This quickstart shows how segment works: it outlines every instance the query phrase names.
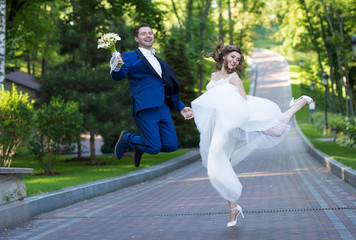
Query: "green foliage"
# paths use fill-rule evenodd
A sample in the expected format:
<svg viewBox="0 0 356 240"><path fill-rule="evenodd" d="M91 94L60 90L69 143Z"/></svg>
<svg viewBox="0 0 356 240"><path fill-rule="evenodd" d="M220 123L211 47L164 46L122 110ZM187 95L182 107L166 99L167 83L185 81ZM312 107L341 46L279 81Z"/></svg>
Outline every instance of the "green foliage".
<svg viewBox="0 0 356 240"><path fill-rule="evenodd" d="M58 155L66 145L70 145L78 140L82 127L82 116L79 110L78 103L72 102L66 102L60 98L52 98L49 105L45 104L39 109L37 110L34 118L35 120L35 132L31 142L31 146L32 152L36 154L46 174L52 174L52 170L56 163L58 158Z"/></svg>
<svg viewBox="0 0 356 240"><path fill-rule="evenodd" d="M6 72L27 68L29 74L40 76L47 70L47 67L55 66L69 59L75 59L76 62L81 61L94 67L98 62L105 60L102 55L96 53L96 42L98 37L105 32L110 31L114 31L125 36L127 32L132 44L133 44L131 31L132 27L127 31L125 30L126 23L133 24L140 22L148 22L156 30L159 36L164 36L164 29L163 24L164 14L153 1L139 0L109 0L105 1L97 0L79 0L75 1L51 0L21 1L13 0L7 0L6 9Z"/></svg>
<svg viewBox="0 0 356 240"><path fill-rule="evenodd" d="M40 75L40 72L36 69L44 69L47 64L55 64L60 59L56 53L58 49L58 42L56 42L58 35L58 28L53 26L57 26L60 17L61 11L65 5L65 1L52 1L48 0L28 1L22 1L8 0L6 6L7 15L6 24L6 66L7 72L10 70L14 71L26 66L29 74Z"/></svg>
<svg viewBox="0 0 356 240"><path fill-rule="evenodd" d="M313 118L314 123L316 127L319 131L323 131L323 129L325 121L325 113L320 111L316 111L318 112L314 112L312 116ZM329 112L327 116L329 121L331 120L331 114L330 116ZM330 128L330 125L329 126Z"/></svg>
<svg viewBox="0 0 356 240"><path fill-rule="evenodd" d="M232 43L240 47L243 53L248 52L253 49L253 41L255 37L254 34L255 27L263 22L267 21L264 18L265 14L263 14L266 5L265 1L259 0L243 0L241 1L236 1L235 4L232 4L232 21L234 22L233 26L233 30L234 34ZM269 23L265 24L269 26Z"/></svg>
<svg viewBox="0 0 356 240"><path fill-rule="evenodd" d="M309 67L309 65L315 65L315 61L313 60L314 52L302 52L289 48L289 51L282 52L280 47L275 47L276 44L272 44L272 47L266 47L280 53L288 60L291 79L291 84L293 96L297 97L303 95L311 95L316 102L316 111L313 115L313 118L317 125L311 122L311 120L307 106L301 110L296 114L296 118L303 133L311 142L315 148L328 155L345 165L354 169L356 168L355 148L341 146L335 142L320 141L321 138L329 138L333 136L333 132L328 131L326 136L323 135L323 128L325 115L324 114L324 104L325 88L317 81L314 92L311 92L310 87L310 81L304 81L303 77L301 77L304 69ZM302 67L298 66L299 59L303 58L303 63ZM284 2L282 1L274 1L279 4ZM328 120L329 118L329 112L328 114Z"/></svg>
<svg viewBox="0 0 356 240"><path fill-rule="evenodd" d="M327 114L328 126L328 130L331 134L334 130L337 135L336 142L340 144L340 146L351 147L356 148L356 118L354 117L345 117L339 114L335 114L329 113ZM323 112L317 112L313 114L313 118L316 125L320 132L323 128L325 120L325 113Z"/></svg>
<svg viewBox="0 0 356 240"><path fill-rule="evenodd" d="M73 64L67 63L61 65L47 73L41 80L41 86L44 93L44 101L48 102L52 96L61 96L64 100L78 102L80 111L83 115L83 127L85 132L92 132L96 134L100 134L104 139L103 152L113 152L114 145L122 130L125 129L135 132L136 128L131 113L131 106L128 82L124 80L120 82L116 82L112 80L109 74L109 68L106 64L98 66L93 69L88 69L80 66L74 67Z"/></svg>
<svg viewBox="0 0 356 240"><path fill-rule="evenodd" d="M17 92L15 85L14 84L12 92L0 89L0 155L0 167L10 167L13 157L19 145L27 140L32 128L31 124L32 120L33 111L33 107L28 100L29 98L27 94L22 94L21 92Z"/></svg>
<svg viewBox="0 0 356 240"><path fill-rule="evenodd" d="M180 87L181 91L180 97L186 106L190 106L190 102L196 98L196 94L194 91L195 80L192 73L192 61L188 57L186 53L186 46L183 39L178 34L174 34L168 38L164 49L164 53L165 59L175 72L180 83ZM182 117L180 113L174 112L172 116L176 128L179 146L182 147L197 147L199 140L199 134L197 131L193 120L187 121Z"/></svg>
<svg viewBox="0 0 356 240"><path fill-rule="evenodd" d="M355 66L355 62L351 52L350 39L354 30L354 20L356 16L354 8L354 0L348 0L322 1L314 0L300 0L296 1L274 1L277 9L280 26L280 30L276 35L277 39L283 41L283 47L284 51L289 51L292 49L312 54L312 56L303 59L303 76L321 86L321 76L323 71L329 74L329 82L330 96L328 100L329 107L331 112L345 114L345 108L347 116L352 116L352 112L350 106L356 107L355 97L352 96L354 92L355 80L351 73ZM347 99L352 97L353 101ZM351 89L350 93L347 89Z"/></svg>
<svg viewBox="0 0 356 240"><path fill-rule="evenodd" d="M102 49L97 50L97 41L99 36L106 32L118 32L122 39L117 44L118 51L131 50L137 46L132 36L132 26L127 26L127 19L134 19L134 26L140 22L148 22L159 34L163 32L163 14L151 1L139 0L132 1L126 0L115 1L85 0L68 2L69 10L60 23L60 30L59 41L61 45L60 54L69 60L53 68L42 78L42 88L46 93L46 102L52 96L61 96L65 99L78 102L80 110L84 115L84 130L96 134L100 134L104 139L103 152L112 152L115 142L124 128L134 132L135 129L131 112L129 91L127 82L123 81L118 84L113 81L109 74L109 64L110 52Z"/></svg>
<svg viewBox="0 0 356 240"><path fill-rule="evenodd" d="M331 115L331 118L328 123L330 128L334 130L338 133L338 136L336 140L341 146L351 147L356 148L356 118L348 117L344 117L340 115L334 115L329 114L329 116Z"/></svg>

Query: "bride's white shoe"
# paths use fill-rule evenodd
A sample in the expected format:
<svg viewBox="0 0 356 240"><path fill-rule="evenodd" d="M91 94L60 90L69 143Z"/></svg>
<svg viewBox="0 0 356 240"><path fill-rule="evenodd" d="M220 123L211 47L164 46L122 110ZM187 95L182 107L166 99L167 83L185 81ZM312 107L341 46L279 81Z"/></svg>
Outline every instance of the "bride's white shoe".
<svg viewBox="0 0 356 240"><path fill-rule="evenodd" d="M241 207L238 205L234 208L232 209L230 209L230 211L237 210L239 211L237 215L236 216L234 221L230 222L227 223L227 227L231 227L235 226L237 222L237 218L241 212L242 219L243 218L244 218L243 212Z"/></svg>
<svg viewBox="0 0 356 240"><path fill-rule="evenodd" d="M297 102L298 100L302 98L306 99L308 104L312 103L313 101L313 99L311 97L304 95L302 96L296 100L294 100L294 96L290 102L290 107L295 106L299 107L298 108L299 111L301 109L298 103Z"/></svg>

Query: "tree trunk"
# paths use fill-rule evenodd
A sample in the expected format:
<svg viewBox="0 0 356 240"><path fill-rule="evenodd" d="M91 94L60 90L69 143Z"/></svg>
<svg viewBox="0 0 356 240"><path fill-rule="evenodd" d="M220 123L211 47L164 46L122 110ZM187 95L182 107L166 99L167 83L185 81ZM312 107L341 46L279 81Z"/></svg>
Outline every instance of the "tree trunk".
<svg viewBox="0 0 356 240"><path fill-rule="evenodd" d="M48 64L48 63L45 58L45 57L42 58L41 66L42 70L41 73L41 77L45 74Z"/></svg>
<svg viewBox="0 0 356 240"><path fill-rule="evenodd" d="M349 98L349 103L351 116L355 116L353 106L353 98L350 84L349 73L349 68L346 60L344 48L344 43L343 24L343 20L342 16L341 19L338 13L336 13L336 16L338 20L340 30L341 44L341 51L344 68L345 69L346 85L347 88L346 91Z"/></svg>
<svg viewBox="0 0 356 240"><path fill-rule="evenodd" d="M77 155L78 159L81 159L82 157L82 147L81 142L81 138L80 136L77 142Z"/></svg>
<svg viewBox="0 0 356 240"><path fill-rule="evenodd" d="M35 76L36 74L36 66L37 54L37 50L35 47L34 49L31 55L32 55L32 75Z"/></svg>
<svg viewBox="0 0 356 240"><path fill-rule="evenodd" d="M223 24L223 20L222 11L223 13L222 6L222 0L220 0L218 1L219 13L219 40L224 41L224 37Z"/></svg>
<svg viewBox="0 0 356 240"><path fill-rule="evenodd" d="M90 163L91 165L95 165L97 162L96 163L95 147L95 134L94 132L90 132Z"/></svg>
<svg viewBox="0 0 356 240"><path fill-rule="evenodd" d="M11 4L10 11L7 17L7 22L11 23L15 17L18 12L20 12L21 9L27 1L11 1ZM4 0L0 0L0 6L1 4L2 6L1 2Z"/></svg>
<svg viewBox="0 0 356 240"><path fill-rule="evenodd" d="M240 19L241 23L241 29L239 37L240 41L239 42L239 47L243 49L243 41L245 29L244 30L245 24L245 19L244 15L246 11L246 1L242 1L242 7L243 5L242 12L239 14L242 16L244 16Z"/></svg>
<svg viewBox="0 0 356 240"><path fill-rule="evenodd" d="M193 0L188 0L187 6L186 11L187 9L186 27L187 31L186 32L186 38L187 42L190 42L192 38L191 35L191 30L192 18L193 4Z"/></svg>
<svg viewBox="0 0 356 240"><path fill-rule="evenodd" d="M5 29L6 5L6 0L0 0L0 89L4 88L5 70L5 32L6 27Z"/></svg>
<svg viewBox="0 0 356 240"><path fill-rule="evenodd" d="M206 23L205 23L209 8L211 4L211 0L206 0L204 9L201 20L201 39L202 43L201 45L203 50L205 46L204 41L205 43L205 29ZM203 82L203 76L204 78L203 71L203 67L200 63L199 68L200 79L199 88L199 94L203 93L202 92Z"/></svg>
<svg viewBox="0 0 356 240"><path fill-rule="evenodd" d="M31 58L31 54L28 52L26 53L27 57L27 73L30 74L31 74L31 61L32 63Z"/></svg>
<svg viewBox="0 0 356 240"><path fill-rule="evenodd" d="M171 1L173 8L175 14L179 25L180 30L182 31L183 25L180 19L177 11L176 6L174 2L174 0L171 0Z"/></svg>
<svg viewBox="0 0 356 240"><path fill-rule="evenodd" d="M322 18L320 14L317 16L319 16L321 27L321 31L324 44L325 48L327 52L328 58L328 62L330 69L329 74L331 83L330 85L332 96L332 100L331 109L333 113L337 113L336 101L335 92L335 88L336 84L335 83L335 79L333 67L333 60L331 48L330 44L327 42L326 37L326 31L324 27L324 23ZM342 113L342 109L339 109L339 112Z"/></svg>
<svg viewBox="0 0 356 240"><path fill-rule="evenodd" d="M231 13L231 5L230 0L227 1L228 17L229 33L229 42L230 40L229 44L232 45L233 43L233 27Z"/></svg>
<svg viewBox="0 0 356 240"><path fill-rule="evenodd" d="M315 32L309 16L309 11L306 5L305 0L299 0L300 3L306 12L307 20L309 26L309 30L311 35L311 39L318 56L318 59L319 67L321 70L321 72L325 71L323 69L321 57L320 51L321 52L318 44L316 40Z"/></svg>
<svg viewBox="0 0 356 240"><path fill-rule="evenodd" d="M338 94L337 98L339 107L341 114L344 114L343 110L342 97L342 91L340 87L340 83L336 81L335 83L336 85L336 89ZM332 68L334 69L334 73L335 79L339 79L338 76L337 70L336 68Z"/></svg>
<svg viewBox="0 0 356 240"><path fill-rule="evenodd" d="M341 76L340 81L342 82L345 89L346 96L345 99L346 112L347 116L350 116L350 111L348 99L348 90L346 85L342 79L343 75L344 77L344 72L341 66L339 49L336 42L333 43L337 57L338 68L341 74ZM328 22L330 31L332 36L335 36L335 34L333 26L329 15L327 11L325 3L324 4L323 0L320 0L321 3L323 7L326 18Z"/></svg>

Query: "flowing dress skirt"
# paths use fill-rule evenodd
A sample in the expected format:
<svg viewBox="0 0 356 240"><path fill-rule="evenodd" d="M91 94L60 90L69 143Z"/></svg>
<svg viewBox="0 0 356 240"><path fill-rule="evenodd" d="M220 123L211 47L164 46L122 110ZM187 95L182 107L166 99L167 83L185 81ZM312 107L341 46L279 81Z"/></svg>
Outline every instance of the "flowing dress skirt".
<svg viewBox="0 0 356 240"><path fill-rule="evenodd" d="M233 167L249 155L253 150L273 147L282 141L288 132L289 126L282 121L288 118L276 104L266 99L249 96L247 101L240 95L238 90L233 84L222 84L212 88L193 101L191 104L193 109L195 122L200 135L200 152L203 166L207 168L208 176L212 185L223 198L232 202L236 202L239 198L242 190L242 186L233 168Z"/></svg>

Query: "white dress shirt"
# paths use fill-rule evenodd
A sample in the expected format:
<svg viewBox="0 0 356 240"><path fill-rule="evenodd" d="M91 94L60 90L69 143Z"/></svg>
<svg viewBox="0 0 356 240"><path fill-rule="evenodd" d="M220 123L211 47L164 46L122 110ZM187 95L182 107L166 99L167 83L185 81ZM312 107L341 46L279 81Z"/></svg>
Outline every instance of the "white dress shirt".
<svg viewBox="0 0 356 240"><path fill-rule="evenodd" d="M139 47L139 49L154 69L159 75L161 78L162 76L162 69L160 64L157 59L154 55L156 50L152 49L152 53L151 51L141 47ZM120 71L121 67L121 66L116 68L112 71L116 71L116 72Z"/></svg>
<svg viewBox="0 0 356 240"><path fill-rule="evenodd" d="M154 55L156 50L152 49L152 53L151 51L141 47L139 47L139 49L143 54L148 61L154 69L159 75L161 78L162 76L162 69L160 64L157 59Z"/></svg>

